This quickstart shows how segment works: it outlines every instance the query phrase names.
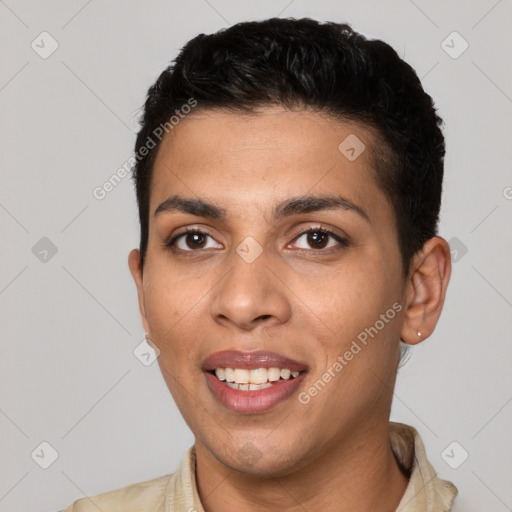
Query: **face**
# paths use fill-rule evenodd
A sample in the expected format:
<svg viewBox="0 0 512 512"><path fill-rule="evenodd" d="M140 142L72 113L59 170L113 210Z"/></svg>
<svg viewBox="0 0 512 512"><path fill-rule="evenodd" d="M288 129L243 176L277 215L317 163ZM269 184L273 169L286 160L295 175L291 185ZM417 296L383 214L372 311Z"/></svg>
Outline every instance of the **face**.
<svg viewBox="0 0 512 512"><path fill-rule="evenodd" d="M151 187L148 249L142 275L136 249L130 257L130 266L137 284L143 326L160 353L158 360L164 378L182 414L196 438L196 448L229 468L248 473L283 475L331 454L336 447L353 440L377 425L387 425L397 363L405 297L394 215L389 200L376 184L370 151L377 139L365 125L339 121L313 111L289 112L274 106L249 115L213 111L193 113L181 121L162 142L155 164Z"/></svg>

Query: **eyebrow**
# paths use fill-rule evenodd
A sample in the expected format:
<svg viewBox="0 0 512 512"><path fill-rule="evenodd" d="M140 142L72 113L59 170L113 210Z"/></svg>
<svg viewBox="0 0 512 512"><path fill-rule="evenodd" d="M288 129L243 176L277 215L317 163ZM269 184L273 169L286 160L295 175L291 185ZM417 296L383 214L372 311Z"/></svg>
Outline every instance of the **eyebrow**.
<svg viewBox="0 0 512 512"><path fill-rule="evenodd" d="M275 221L295 215L304 214L325 210L341 209L347 211L354 211L369 222L371 222L369 216L362 208L343 196L326 194L328 195L317 195L301 196L290 198L274 206L272 210L272 215ZM164 212L172 212L179 211L200 217L223 220L227 218L227 213L225 209L215 204L201 199L182 197L174 194L158 205L154 213L155 217Z"/></svg>

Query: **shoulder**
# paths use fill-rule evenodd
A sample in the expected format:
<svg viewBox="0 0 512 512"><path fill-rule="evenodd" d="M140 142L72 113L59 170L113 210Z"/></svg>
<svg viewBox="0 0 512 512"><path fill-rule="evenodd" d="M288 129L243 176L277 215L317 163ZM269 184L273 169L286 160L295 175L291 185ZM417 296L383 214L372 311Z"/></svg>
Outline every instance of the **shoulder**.
<svg viewBox="0 0 512 512"><path fill-rule="evenodd" d="M99 509L103 512L138 512L146 511L157 512L164 511L164 507L166 494L166 490L172 474L168 474L157 478L136 483L94 496L85 497L75 501L67 508L60 512L98 512Z"/></svg>

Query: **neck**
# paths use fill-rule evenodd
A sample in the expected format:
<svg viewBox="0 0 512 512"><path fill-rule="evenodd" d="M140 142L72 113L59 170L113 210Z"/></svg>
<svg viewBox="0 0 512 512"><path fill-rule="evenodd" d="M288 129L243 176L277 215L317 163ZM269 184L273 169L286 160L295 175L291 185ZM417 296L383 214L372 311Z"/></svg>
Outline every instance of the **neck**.
<svg viewBox="0 0 512 512"><path fill-rule="evenodd" d="M233 512L241 510L249 512L264 510L275 512L286 510L292 512L315 512L335 509L339 512L364 512L368 510L378 510L385 512L395 512L409 481L400 470L390 446L388 434L388 424L357 434L333 446L327 446L303 468L283 476L274 476L270 478L257 477L231 470L212 456L205 447L196 443L196 475L199 495L205 512Z"/></svg>

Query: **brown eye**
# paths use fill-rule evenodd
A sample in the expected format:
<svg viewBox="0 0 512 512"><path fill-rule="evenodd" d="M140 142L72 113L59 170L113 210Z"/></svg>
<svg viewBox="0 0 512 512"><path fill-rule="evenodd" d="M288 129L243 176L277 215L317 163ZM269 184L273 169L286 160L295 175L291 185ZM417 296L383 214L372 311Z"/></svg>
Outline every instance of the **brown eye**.
<svg viewBox="0 0 512 512"><path fill-rule="evenodd" d="M187 246L188 247L192 249L202 248L205 244L206 238L203 234L197 233L187 233L184 237L185 242Z"/></svg>
<svg viewBox="0 0 512 512"><path fill-rule="evenodd" d="M310 249L324 251L325 249L338 248L343 248L348 246L348 241L344 239L332 232L321 228L313 228L302 233L295 239L297 244L302 239L304 239L303 245L297 248L306 250Z"/></svg>
<svg viewBox="0 0 512 512"><path fill-rule="evenodd" d="M213 239L210 235L197 229L188 229L184 232L174 237L167 245L168 247L172 247L176 246L178 250L185 252L192 252L199 249L212 248L222 248L221 244L207 246L208 242L208 238Z"/></svg>
<svg viewBox="0 0 512 512"><path fill-rule="evenodd" d="M321 249L325 247L328 241L329 236L324 233L317 231L312 231L307 234L307 239L308 243L309 243L316 248L320 248Z"/></svg>

